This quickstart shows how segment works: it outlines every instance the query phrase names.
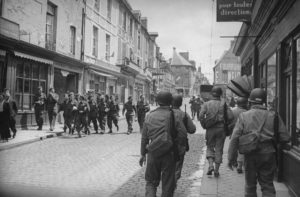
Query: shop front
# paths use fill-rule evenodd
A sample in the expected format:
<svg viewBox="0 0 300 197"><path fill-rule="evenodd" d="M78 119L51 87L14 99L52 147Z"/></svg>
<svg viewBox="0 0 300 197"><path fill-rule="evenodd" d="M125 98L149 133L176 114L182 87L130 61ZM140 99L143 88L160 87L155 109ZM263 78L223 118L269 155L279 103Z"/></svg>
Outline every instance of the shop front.
<svg viewBox="0 0 300 197"><path fill-rule="evenodd" d="M281 149L278 153L279 162L276 177L277 181L283 181L288 187L292 196L300 196L300 171L298 170L300 167L300 19L299 15L300 5L300 1L256 1L253 8L252 24L256 25L243 24L234 50L236 55L241 56L242 68L242 75L253 75L256 87L260 87L265 89L267 93L267 106L269 110L278 112L282 118L291 137L291 141L289 144L290 149Z"/></svg>

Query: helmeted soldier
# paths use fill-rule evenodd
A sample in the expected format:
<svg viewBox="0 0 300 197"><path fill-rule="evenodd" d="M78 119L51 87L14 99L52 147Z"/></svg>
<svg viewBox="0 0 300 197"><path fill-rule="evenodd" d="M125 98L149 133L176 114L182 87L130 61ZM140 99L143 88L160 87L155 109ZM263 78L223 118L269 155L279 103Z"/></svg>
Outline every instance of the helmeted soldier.
<svg viewBox="0 0 300 197"><path fill-rule="evenodd" d="M97 122L98 112L98 107L96 101L94 100L92 95L91 94L88 98L88 104L90 109L88 113L88 124L89 126L92 121L94 128L95 132L98 133L98 126Z"/></svg>
<svg viewBox="0 0 300 197"><path fill-rule="evenodd" d="M191 105L190 106L192 114L192 119L193 121L196 114L196 100L195 96L192 96L192 97L189 102Z"/></svg>
<svg viewBox="0 0 300 197"><path fill-rule="evenodd" d="M117 131L119 130L118 121L118 117L119 107L115 102L114 98L111 95L110 98L108 102L108 109L109 109L107 113L107 123L109 130L108 134L109 133L112 133L112 123L114 123L114 124L117 129Z"/></svg>
<svg viewBox="0 0 300 197"><path fill-rule="evenodd" d="M57 93L56 95L54 88L50 88L49 90L49 94L48 94L46 102L47 104L47 108L49 121L50 127L50 131L53 131L55 126L56 117L58 112L58 103L59 97Z"/></svg>
<svg viewBox="0 0 300 197"><path fill-rule="evenodd" d="M237 100L237 107L232 109L232 111L234 118L232 122L229 126L229 129L233 130L234 127L240 114L243 112L247 111L248 103L248 99L245 97L238 97ZM237 171L238 173L242 173L243 172L242 167L243 169L244 160L244 156L245 155L238 153L237 158Z"/></svg>
<svg viewBox="0 0 300 197"><path fill-rule="evenodd" d="M99 96L98 98L97 96L98 104L97 102L98 106L98 118L99 126L101 130L100 134L104 134L105 130L105 128L107 117L107 111L109 110L107 105L107 101L106 103L104 96Z"/></svg>
<svg viewBox="0 0 300 197"><path fill-rule="evenodd" d="M38 87L38 92L34 97L34 106L35 116L36 122L38 126L38 130L42 130L43 122L43 117L44 105L46 101L46 96L44 92L43 94L43 90L41 86Z"/></svg>
<svg viewBox="0 0 300 197"><path fill-rule="evenodd" d="M176 182L178 181L181 176L181 173L183 165L185 153L189 150L188 139L187 133L193 134L196 130L196 127L193 122L189 115L185 112L183 112L180 108L182 104L182 100L183 100L182 96L178 94L174 94L172 98L172 106L174 113L176 119L182 120L184 128L181 124L176 125L177 130L178 132L177 141L178 145L179 155L180 158L178 162L176 162L175 178Z"/></svg>
<svg viewBox="0 0 300 197"><path fill-rule="evenodd" d="M149 110L150 112L150 107L148 103L144 100L144 96L142 94L140 97L140 101L138 101L137 106L137 113L138 121L140 128L140 133L142 130L145 119L146 114Z"/></svg>
<svg viewBox="0 0 300 197"><path fill-rule="evenodd" d="M142 132L141 145L141 157L139 161L141 167L145 162L147 163L145 175L146 183L146 197L156 197L157 186L158 187L161 179L162 183L162 196L173 196L174 191L175 187L175 170L176 162L174 152L172 148L164 154L160 156L155 155L153 152L149 151L149 146L160 136L162 132L171 132L169 127L171 118L170 107L172 100L172 93L162 91L158 93L156 100L160 106L156 109L151 112L146 116ZM182 120L175 119L175 125L182 124ZM146 159L146 152L147 154L147 162ZM152 142L149 144L150 140Z"/></svg>
<svg viewBox="0 0 300 197"><path fill-rule="evenodd" d="M78 137L81 137L81 130L84 129L85 134L90 134L90 133L87 122L87 116L88 112L90 109L88 104L85 100L85 97L82 95L80 95L79 98L77 113L77 115L75 119L75 127L78 133Z"/></svg>
<svg viewBox="0 0 300 197"><path fill-rule="evenodd" d="M214 120L209 127L210 128L206 128L206 134L205 134L207 149L206 153L206 157L209 163L209 167L208 170L207 175L212 175L213 171L215 177L219 177L219 168L222 162L223 149L225 140L226 138L226 134L224 130L224 125L225 113L226 113L229 124L233 120L233 116L232 112L228 106L226 112L224 112L226 102L221 100L222 90L219 86L214 86L211 91L212 99L204 103L201 109L199 117L201 125L205 125L208 122Z"/></svg>
<svg viewBox="0 0 300 197"><path fill-rule="evenodd" d="M285 143L289 142L290 138L289 134L280 116L273 112L267 110L267 108L262 104L266 103L266 93L263 89L255 88L251 92L248 100L251 106L249 110L240 114L234 128L228 151L228 165L230 169L233 169L234 157L238 149L239 139L244 133L259 132L259 140L258 149L245 155L245 196L257 196L256 187L258 181L261 187L262 196L275 197L276 193L273 182L274 175L276 168L276 151L277 143L285 144Z"/></svg>
<svg viewBox="0 0 300 197"><path fill-rule="evenodd" d="M130 135L128 134L132 133L133 128L132 127L133 119L134 115L136 115L137 111L136 113L136 108L133 104L132 101L132 97L130 96L129 95L128 100L124 105L122 112L123 117L124 115L125 109L126 111L126 115L125 113L127 123L128 125L128 129L127 134Z"/></svg>
<svg viewBox="0 0 300 197"><path fill-rule="evenodd" d="M15 138L17 132L16 125L16 120L15 118L17 114L18 110L17 105L15 100L11 98L10 91L9 89L5 89L4 92L5 99L8 104L9 104L10 110L9 126L13 133L13 138Z"/></svg>
<svg viewBox="0 0 300 197"><path fill-rule="evenodd" d="M69 97L68 99L64 101L63 109L64 113L64 119L65 123L64 130L65 132L68 127L69 130L69 134L73 134L73 127L72 125L74 121L77 111L77 107L78 103L75 99L74 93L72 92L69 93Z"/></svg>
<svg viewBox="0 0 300 197"><path fill-rule="evenodd" d="M199 116L201 108L201 106L203 103L200 98L200 96L197 97L197 99L196 97L194 102L195 102L194 106L195 104L195 108L194 111L195 109L195 114L197 118L197 120L199 120Z"/></svg>

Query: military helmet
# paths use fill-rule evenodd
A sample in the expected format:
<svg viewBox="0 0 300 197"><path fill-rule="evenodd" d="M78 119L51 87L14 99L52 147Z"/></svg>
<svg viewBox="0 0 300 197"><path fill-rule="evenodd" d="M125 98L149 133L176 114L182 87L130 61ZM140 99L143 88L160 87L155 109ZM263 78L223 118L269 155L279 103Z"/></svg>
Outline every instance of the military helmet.
<svg viewBox="0 0 300 197"><path fill-rule="evenodd" d="M266 94L265 90L264 90L260 88L256 88L252 90L249 97L248 101L251 103L260 104L262 104L266 102Z"/></svg>
<svg viewBox="0 0 300 197"><path fill-rule="evenodd" d="M156 100L159 105L166 106L171 105L172 101L172 94L169 92L164 91L160 91L157 96L156 99Z"/></svg>
<svg viewBox="0 0 300 197"><path fill-rule="evenodd" d="M248 99L245 97L238 97L236 101L237 105L240 106L246 106L248 103Z"/></svg>
<svg viewBox="0 0 300 197"><path fill-rule="evenodd" d="M221 87L215 86L214 86L211 91L212 96L216 97L220 97L221 96L223 92Z"/></svg>
<svg viewBox="0 0 300 197"><path fill-rule="evenodd" d="M178 94L174 94L173 96L172 94L172 105L176 107L180 107L182 105L182 101L183 101L182 95Z"/></svg>

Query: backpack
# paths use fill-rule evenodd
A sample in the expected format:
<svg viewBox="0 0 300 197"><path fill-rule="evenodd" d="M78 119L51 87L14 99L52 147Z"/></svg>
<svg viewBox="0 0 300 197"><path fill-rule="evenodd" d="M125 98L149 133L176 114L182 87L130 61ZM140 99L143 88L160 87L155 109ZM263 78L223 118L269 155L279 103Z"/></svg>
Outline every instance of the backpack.
<svg viewBox="0 0 300 197"><path fill-rule="evenodd" d="M221 103L220 101L217 112L211 117L207 117L207 116L202 120L200 120L201 125L204 129L208 129L215 125L216 123L220 122L218 116L220 108Z"/></svg>

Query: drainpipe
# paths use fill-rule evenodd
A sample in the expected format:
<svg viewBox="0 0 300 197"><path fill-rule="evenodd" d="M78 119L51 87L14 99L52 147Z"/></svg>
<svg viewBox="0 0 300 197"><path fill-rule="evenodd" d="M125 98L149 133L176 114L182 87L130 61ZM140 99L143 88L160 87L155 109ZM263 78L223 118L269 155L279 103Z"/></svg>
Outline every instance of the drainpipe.
<svg viewBox="0 0 300 197"><path fill-rule="evenodd" d="M86 11L86 0L83 0L84 6L84 8L82 8L82 21L81 38L82 38L81 41L81 48L80 59L83 63L84 61L84 54L85 38L85 27ZM86 81L86 76L88 71L88 67L84 65L83 72L82 80L83 84L82 89L83 93L86 92L86 85L85 87Z"/></svg>

